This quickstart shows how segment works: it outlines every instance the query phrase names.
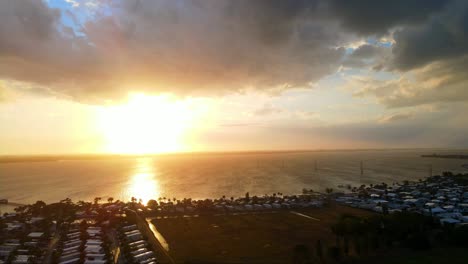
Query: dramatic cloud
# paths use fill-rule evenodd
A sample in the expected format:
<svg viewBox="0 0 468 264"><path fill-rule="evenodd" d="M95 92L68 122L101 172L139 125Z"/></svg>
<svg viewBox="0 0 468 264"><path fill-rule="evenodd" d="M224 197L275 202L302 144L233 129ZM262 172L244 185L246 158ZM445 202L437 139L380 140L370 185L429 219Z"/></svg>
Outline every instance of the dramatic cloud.
<svg viewBox="0 0 468 264"><path fill-rule="evenodd" d="M314 17L319 7L312 1L217 1L126 1L113 3L105 7L111 14L97 12L94 18L72 28L61 23L59 11L48 8L42 1L2 1L0 8L5 15L0 16L0 73L3 78L33 83L79 100L110 99L125 96L130 91L187 93L235 91L247 88L264 89L285 89L293 87L305 87L337 69L345 49L336 48L344 41L344 35L334 28L338 25ZM68 11L66 15L76 22L75 16Z"/></svg>
<svg viewBox="0 0 468 264"><path fill-rule="evenodd" d="M449 100L462 90L463 76L464 65L460 58L467 53L468 12L466 1L419 0L409 1L305 1L260 0L218 1L162 1L138 0L85 2L69 1L71 10L50 8L43 0L0 1L0 78L24 83L38 91L82 101L95 102L125 98L129 92L191 94L217 94L248 89L267 91L310 87L325 76L335 73L342 65L349 68L371 68L375 70L394 71L404 75L408 71L415 71L418 79L427 83L418 88L409 77L404 76L399 80L382 81L370 80L365 86L369 93L373 93L386 105L394 106L431 101L430 96L442 96L441 100ZM391 32L394 42L393 47L375 43L366 43L351 51L346 49L350 44L365 41L367 37L388 37ZM437 74L431 77L446 80L438 85L428 83L424 74ZM88 17L73 11L89 8ZM441 65L451 68L453 72L444 71Z"/></svg>
<svg viewBox="0 0 468 264"><path fill-rule="evenodd" d="M451 1L443 0L413 0L409 1L405 0L380 1L366 0L330 0L332 13L340 20L342 25L346 28L362 35L370 35L374 34L381 35L387 34L388 30L396 26L400 26L412 24L424 23L431 15L440 11Z"/></svg>
<svg viewBox="0 0 468 264"><path fill-rule="evenodd" d="M391 56L386 56L379 63L374 65L374 69L381 70L390 70L401 76L395 79L379 80L371 78L362 79L353 85L359 88L355 95L359 96L370 95L375 96L379 102L389 107L404 107L438 103L448 103L468 101L468 90L466 86L468 79L466 72L468 68L468 1L451 1L440 11L434 14L424 23L400 27L393 33L394 43ZM357 49L349 57L346 63L355 67L368 66L361 61L352 58Z"/></svg>
<svg viewBox="0 0 468 264"><path fill-rule="evenodd" d="M446 8L444 12L439 15L432 18L429 22L419 26L403 28L395 32L394 36L396 44L393 49L394 57L394 67L403 70L413 69L435 61L456 58L468 53L468 2L463 0L454 2Z"/></svg>

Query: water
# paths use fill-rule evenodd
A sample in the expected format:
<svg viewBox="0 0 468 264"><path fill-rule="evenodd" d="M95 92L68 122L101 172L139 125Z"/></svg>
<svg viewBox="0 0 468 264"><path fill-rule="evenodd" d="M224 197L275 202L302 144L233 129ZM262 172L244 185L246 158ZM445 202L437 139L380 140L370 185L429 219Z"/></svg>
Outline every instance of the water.
<svg viewBox="0 0 468 264"><path fill-rule="evenodd" d="M180 155L117 159L73 160L42 162L8 163L0 164L0 198L6 198L15 203L30 203L40 200L47 202L56 202L68 197L74 201L83 200L93 200L96 196L105 200L109 197L126 201L132 197L141 198L143 202L161 197L182 199L186 197L196 198L217 198L223 196L243 196L247 191L252 195L270 194L274 192L293 193L300 193L304 187L322 191L327 187L349 184L354 185L419 179L428 176L430 164L435 175L443 171L468 172L462 165L468 163L467 160L428 158L421 158L420 154L436 153L460 153L460 151L404 150L387 150L385 151L334 151L291 153L257 154L228 154ZM364 176L360 172L360 161L364 164Z"/></svg>

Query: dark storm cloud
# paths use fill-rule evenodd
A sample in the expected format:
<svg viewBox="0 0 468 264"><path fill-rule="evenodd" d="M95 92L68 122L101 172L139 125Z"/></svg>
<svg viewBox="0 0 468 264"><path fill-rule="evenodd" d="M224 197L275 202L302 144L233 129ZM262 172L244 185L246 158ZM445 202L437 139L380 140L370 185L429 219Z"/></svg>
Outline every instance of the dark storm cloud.
<svg viewBox="0 0 468 264"><path fill-rule="evenodd" d="M308 1L304 0L292 1L273 0L165 1L134 0L124 1L101 1L102 11L95 11L91 19L80 25L76 14L49 8L43 1L24 0L20 1L0 1L0 78L18 81L35 85L49 94L62 95L81 101L98 101L123 98L129 91L155 93L168 92L179 94L215 94L250 89L271 90L275 91L300 87L308 87L325 76L334 73L342 64L349 67L372 67L376 69L408 69L443 59L455 57L466 50L466 5L461 1L448 4L444 1ZM364 35L383 34L398 27L395 37L396 42L392 58L388 59L390 48L364 44L348 56L344 47ZM75 28L63 25L63 16L75 23Z"/></svg>
<svg viewBox="0 0 468 264"><path fill-rule="evenodd" d="M376 97L380 103L392 108L413 106L425 104L461 102L468 101L468 90L466 86L468 79L466 72L468 68L468 1L450 1L441 11L432 14L425 23L404 25L396 29L393 35L395 42L393 46L391 55L372 66L376 70L389 70L399 74L399 78L385 81L368 79L360 84L360 88L356 95L371 95ZM346 62L355 67L362 67L362 60L352 60L353 52Z"/></svg>
<svg viewBox="0 0 468 264"><path fill-rule="evenodd" d="M48 8L45 4L40 1L28 0L23 1L0 1L0 55L3 61L4 57L9 56L14 56L18 55L26 59L31 60L37 59L41 56L36 50L41 47L36 47L37 43L42 43L57 37L56 28L55 26L59 18L60 14L58 10Z"/></svg>
<svg viewBox="0 0 468 264"><path fill-rule="evenodd" d="M239 1L232 1L228 2L225 9L228 16L251 26L254 31L257 31L260 38L265 44L273 45L286 39L288 39L293 32L294 23L301 17L314 14L318 6L318 0L301 0L293 1L271 0L260 0L256 1L246 0L241 0Z"/></svg>
<svg viewBox="0 0 468 264"><path fill-rule="evenodd" d="M394 57L394 67L403 70L409 70L439 60L455 58L468 53L468 1L457 1L448 6L444 13L431 19L431 21L423 25L416 27L409 27L398 30L394 35L396 44L393 49Z"/></svg>
<svg viewBox="0 0 468 264"><path fill-rule="evenodd" d="M364 0L330 0L331 12L340 20L343 27L363 35L370 35L374 34L381 35L387 33L388 30L396 26L401 26L410 24L423 23L433 14L441 11L450 1L446 0L396 0L386 1Z"/></svg>
<svg viewBox="0 0 468 264"><path fill-rule="evenodd" d="M345 50L338 47L348 38L332 23L317 18L319 5L313 1L136 1L109 2L105 9L110 11L111 15L105 12L96 12L94 19L78 26L81 34L74 34L73 29L62 24L59 11L48 8L42 1L7 1L0 3L2 12L6 14L0 17L0 77L35 84L78 100L99 100L125 97L129 91L152 92L171 92L180 94L217 93L247 89L288 89L294 87L309 87L312 83L336 70ZM62 14L77 23L77 17L67 11Z"/></svg>

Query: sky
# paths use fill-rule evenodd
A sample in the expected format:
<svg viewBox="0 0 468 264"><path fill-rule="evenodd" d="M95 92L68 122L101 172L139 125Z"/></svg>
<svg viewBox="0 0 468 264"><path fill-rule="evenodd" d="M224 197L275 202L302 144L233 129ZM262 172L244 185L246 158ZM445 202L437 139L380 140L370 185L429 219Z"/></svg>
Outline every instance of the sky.
<svg viewBox="0 0 468 264"><path fill-rule="evenodd" d="M0 155L104 153L144 153L208 151L379 148L468 148L468 20L468 2L461 0L394 0L390 1L316 0L235 0L125 0L24 0L20 1L0 1Z"/></svg>

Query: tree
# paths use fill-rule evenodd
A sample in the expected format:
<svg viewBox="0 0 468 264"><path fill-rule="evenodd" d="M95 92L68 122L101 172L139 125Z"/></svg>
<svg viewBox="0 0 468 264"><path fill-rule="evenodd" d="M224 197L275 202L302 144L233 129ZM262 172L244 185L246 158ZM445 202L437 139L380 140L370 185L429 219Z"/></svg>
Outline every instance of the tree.
<svg viewBox="0 0 468 264"><path fill-rule="evenodd" d="M31 206L31 211L33 215L37 215L41 214L44 210L46 206L46 203L42 201L37 201L36 203Z"/></svg>
<svg viewBox="0 0 468 264"><path fill-rule="evenodd" d="M97 205L102 198L100 197L95 197L94 200L94 204Z"/></svg>
<svg viewBox="0 0 468 264"><path fill-rule="evenodd" d="M113 197L110 197L107 199L108 203L112 203L114 199Z"/></svg>
<svg viewBox="0 0 468 264"><path fill-rule="evenodd" d="M60 203L71 204L72 202L73 201L69 198L64 198L66 199L61 200Z"/></svg>
<svg viewBox="0 0 468 264"><path fill-rule="evenodd" d="M158 205L157 201L153 199L152 199L148 201L147 206L150 208L156 208Z"/></svg>

